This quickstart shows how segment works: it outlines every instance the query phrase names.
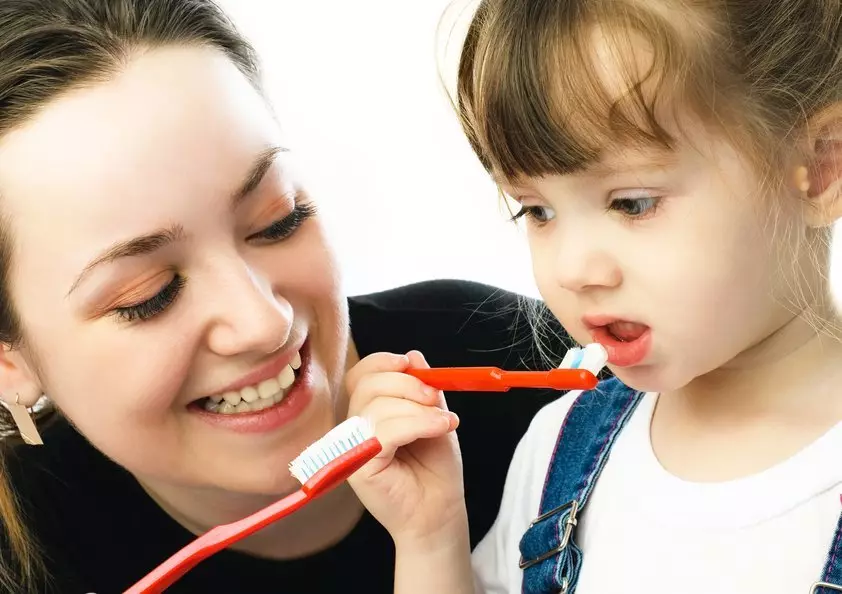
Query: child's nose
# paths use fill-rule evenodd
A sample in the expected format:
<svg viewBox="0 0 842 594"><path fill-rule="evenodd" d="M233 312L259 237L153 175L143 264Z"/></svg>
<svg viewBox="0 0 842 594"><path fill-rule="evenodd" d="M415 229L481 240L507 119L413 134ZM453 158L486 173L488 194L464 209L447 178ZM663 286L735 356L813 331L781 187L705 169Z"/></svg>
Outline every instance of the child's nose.
<svg viewBox="0 0 842 594"><path fill-rule="evenodd" d="M581 292L596 288L613 288L619 286L622 281L622 273L614 257L599 246L588 242L579 242L576 246L566 245L558 250L555 266L555 275L557 284L568 291Z"/></svg>

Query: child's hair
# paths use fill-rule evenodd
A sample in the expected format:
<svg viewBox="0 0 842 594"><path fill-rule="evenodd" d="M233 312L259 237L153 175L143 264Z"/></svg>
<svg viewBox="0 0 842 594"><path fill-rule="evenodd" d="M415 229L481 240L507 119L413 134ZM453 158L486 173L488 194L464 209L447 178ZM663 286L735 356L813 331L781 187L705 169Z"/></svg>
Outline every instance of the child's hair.
<svg viewBox="0 0 842 594"><path fill-rule="evenodd" d="M463 129L482 165L500 181L581 171L611 151L630 147L669 150L676 148L688 112L708 128L724 136L757 171L759 194L780 195L799 151L805 151L817 119L842 102L842 2L838 0L480 0L461 48L453 102ZM812 234L788 255L796 272L802 253L818 271L826 266L830 231L829 227ZM811 296L799 295L800 304L784 304L799 311L817 329L828 322L808 305ZM779 203L769 202L768 216L777 231L790 234L795 230L781 227L776 219ZM545 307L529 316L538 337L544 331ZM601 66L607 53L616 71L610 82ZM548 361L555 362L539 341L538 348Z"/></svg>
<svg viewBox="0 0 842 594"><path fill-rule="evenodd" d="M256 88L260 89L258 61L253 50L213 0L0 0L0 136L21 125L52 101L72 90L102 81L118 74L134 53L161 46L190 45L214 48L228 56ZM44 567L37 553L37 547L26 528L14 493L0 466L0 516L4 529L3 542L10 549L2 552L0 567L0 590L18 592L32 590L38 574ZM14 257L8 223L0 216L0 343L13 347L25 344L25 335L11 299L8 280ZM0 435L14 434L15 426L5 408L0 406Z"/></svg>
<svg viewBox="0 0 842 594"><path fill-rule="evenodd" d="M842 2L831 0L482 0L470 25L459 60L455 104L464 130L484 167L505 179L577 171L597 160L604 151L623 146L650 146L671 150L677 141L669 124L681 124L676 107L689 108L703 124L716 126L756 167L766 183L781 182L794 140L804 133L808 119L842 99ZM618 98L602 77L593 44L598 32L625 78L627 93ZM651 56L651 67L640 71L641 41Z"/></svg>

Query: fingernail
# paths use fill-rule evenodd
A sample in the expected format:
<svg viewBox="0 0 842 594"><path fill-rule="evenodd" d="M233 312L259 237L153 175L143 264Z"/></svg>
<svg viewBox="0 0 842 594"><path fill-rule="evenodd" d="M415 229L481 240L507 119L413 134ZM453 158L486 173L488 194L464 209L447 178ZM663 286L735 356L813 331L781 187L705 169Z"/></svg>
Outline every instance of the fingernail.
<svg viewBox="0 0 842 594"><path fill-rule="evenodd" d="M451 411L442 410L442 415L448 419L449 425L452 429L457 428L460 422L459 416Z"/></svg>
<svg viewBox="0 0 842 594"><path fill-rule="evenodd" d="M423 354L419 351L417 350L413 350L406 354L409 354L413 353L423 361L426 363L426 359Z"/></svg>

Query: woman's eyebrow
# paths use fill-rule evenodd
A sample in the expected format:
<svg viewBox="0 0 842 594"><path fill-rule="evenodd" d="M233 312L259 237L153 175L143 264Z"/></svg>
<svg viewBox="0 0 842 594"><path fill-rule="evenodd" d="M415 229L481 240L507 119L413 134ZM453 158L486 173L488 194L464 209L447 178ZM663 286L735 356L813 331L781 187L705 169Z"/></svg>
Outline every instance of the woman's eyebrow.
<svg viewBox="0 0 842 594"><path fill-rule="evenodd" d="M118 241L88 263L76 279L66 295L69 296L95 267L105 263L109 263L121 258L150 254L174 242L181 240L185 235L182 225L174 225L168 228L160 229L126 240Z"/></svg>

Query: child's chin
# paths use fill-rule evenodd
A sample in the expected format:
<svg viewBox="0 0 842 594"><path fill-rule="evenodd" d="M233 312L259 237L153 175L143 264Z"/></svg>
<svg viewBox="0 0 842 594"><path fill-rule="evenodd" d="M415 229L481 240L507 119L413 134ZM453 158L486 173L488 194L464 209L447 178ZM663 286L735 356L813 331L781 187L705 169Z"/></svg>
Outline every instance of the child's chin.
<svg viewBox="0 0 842 594"><path fill-rule="evenodd" d="M675 372L671 373L669 369L656 365L643 365L623 368L608 365L612 372L623 384L637 391L661 393L679 389L690 383L686 378L680 377Z"/></svg>

